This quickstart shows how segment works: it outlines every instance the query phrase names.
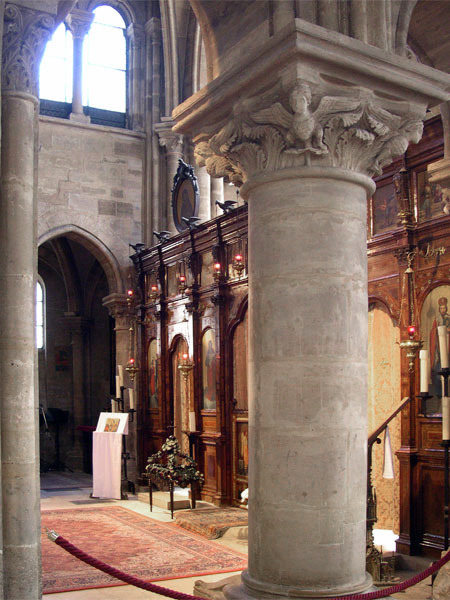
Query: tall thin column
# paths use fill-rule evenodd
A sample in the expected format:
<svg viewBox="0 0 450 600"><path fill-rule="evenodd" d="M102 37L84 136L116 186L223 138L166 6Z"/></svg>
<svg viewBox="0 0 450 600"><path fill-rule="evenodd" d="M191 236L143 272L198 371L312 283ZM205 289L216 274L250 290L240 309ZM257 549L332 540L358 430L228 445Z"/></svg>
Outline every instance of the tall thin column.
<svg viewBox="0 0 450 600"><path fill-rule="evenodd" d="M158 133L160 145L165 148L167 160L166 163L166 200L164 204L165 208L163 215L165 216L163 227L174 233L178 233L174 222L171 201L171 193L173 186L173 182L179 165L178 161L183 158L183 137L179 134L172 132L173 123L172 119L167 118L163 118L163 122L155 125L155 129Z"/></svg>
<svg viewBox="0 0 450 600"><path fill-rule="evenodd" d="M91 118L87 115L84 115L82 102L83 56L83 45L84 39L88 32L95 15L91 12L77 9L73 9L66 19L66 23L72 34L73 40L73 83L72 106L72 111L69 118L74 121L82 123L89 123Z"/></svg>
<svg viewBox="0 0 450 600"><path fill-rule="evenodd" d="M200 203L198 216L202 221L206 221L211 219L211 179L209 174L204 166L196 168L196 175L198 180L199 190Z"/></svg>
<svg viewBox="0 0 450 600"><path fill-rule="evenodd" d="M249 405L249 562L240 584L224 588L226 598L323 598L362 592L371 586L371 578L365 571L367 414L367 299L366 200L375 188L370 178L421 136L428 97L432 90L434 100L447 96L450 81L439 73L406 61L390 68L379 50L341 36L337 53L334 36L299 19L284 28L276 42L264 43L246 58L252 66L260 55L266 59L258 74L258 83L245 63L235 64L207 90L184 103L174 111L175 131L193 135L196 156L214 177L224 176L241 187L241 195L249 204L249 360L248 383Z"/></svg>
<svg viewBox="0 0 450 600"><path fill-rule="evenodd" d="M211 218L213 218L220 214L220 207L218 207L217 202L224 203L224 183L222 178L217 178L211 177Z"/></svg>
<svg viewBox="0 0 450 600"><path fill-rule="evenodd" d="M129 59L128 80L129 113L130 127L136 131L143 131L143 94L141 88L143 84L143 71L142 58L144 43L144 30L142 26L132 23L127 28L126 33L129 43Z"/></svg>
<svg viewBox="0 0 450 600"><path fill-rule="evenodd" d="M116 366L120 365L124 366L125 387L128 388L134 387L134 383L129 377L125 368L130 357L130 352L134 353L134 348L130 348L130 328L132 325L130 310L127 304L127 299L124 294L114 293L103 298L102 304L107 308L110 314L115 320L115 329L114 327L116 342L115 350L116 356ZM133 423L129 423L129 432L127 436L126 443L127 450L130 454L130 459L127 464L127 471L128 479L135 482L138 475L137 470L137 448L136 419ZM125 399L125 410L129 407L127 396ZM132 357L136 358L136 354ZM134 397L137 398L137 393Z"/></svg>
<svg viewBox="0 0 450 600"><path fill-rule="evenodd" d="M3 546L3 567L4 597L10 600L38 600L41 596L39 482L38 471L39 467L37 433L39 429L35 371L35 293L37 260L35 192L37 113L37 74L39 62L45 43L50 38L53 19L50 15L13 5L6 5L4 17L2 88L2 127L0 237L0 282L3 299L0 321L1 432L2 472Z"/></svg>
<svg viewBox="0 0 450 600"><path fill-rule="evenodd" d="M145 105L146 113L145 129L147 133L146 162L146 172L151 174L151 178L147 177L145 181L145 202L142 221L147 225L143 235L143 240L150 247L154 242L153 230L162 230L162 221L160 203L160 152L158 136L153 125L160 122L161 106L161 47L162 43L161 24L159 18L153 17L145 25L146 53L146 83L147 87L145 91L146 101Z"/></svg>
<svg viewBox="0 0 450 600"><path fill-rule="evenodd" d="M73 384L72 391L73 413L74 441L71 451L71 459L75 468L79 469L83 469L83 441L82 432L76 429L78 426L85 425L88 414L88 405L89 399L87 393L86 361L89 354L87 338L91 324L91 321L85 317L79 316L72 313L65 313L65 321L69 328L71 333L72 355L72 368Z"/></svg>

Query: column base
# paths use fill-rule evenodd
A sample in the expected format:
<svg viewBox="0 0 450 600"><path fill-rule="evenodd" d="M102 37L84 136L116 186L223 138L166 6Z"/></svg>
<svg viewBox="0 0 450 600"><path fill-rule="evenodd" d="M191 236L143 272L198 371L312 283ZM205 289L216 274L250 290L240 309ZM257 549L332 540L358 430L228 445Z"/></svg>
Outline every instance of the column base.
<svg viewBox="0 0 450 600"><path fill-rule="evenodd" d="M201 581L196 581L193 594L211 600L253 600L257 599L266 600L279 600L286 598L300 600L327 599L356 594L373 592L379 589L372 585L372 577L367 572L364 583L359 586L345 589L339 588L318 591L277 585L273 585L257 582L256 583L261 589L249 586L244 582L249 581L255 584L255 580L249 577L247 570L240 575L236 575L228 577L216 582L208 583ZM388 596L387 600L392 597ZM266 589L262 589L263 585Z"/></svg>
<svg viewBox="0 0 450 600"><path fill-rule="evenodd" d="M69 120L78 123L84 124L88 124L92 121L89 115L85 115L84 113L75 113L71 112L69 116Z"/></svg>

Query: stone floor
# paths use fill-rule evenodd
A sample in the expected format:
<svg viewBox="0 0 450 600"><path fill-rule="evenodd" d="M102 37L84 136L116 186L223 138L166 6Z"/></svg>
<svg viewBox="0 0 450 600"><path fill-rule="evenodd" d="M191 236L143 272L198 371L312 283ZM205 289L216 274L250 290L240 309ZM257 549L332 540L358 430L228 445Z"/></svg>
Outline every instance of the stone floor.
<svg viewBox="0 0 450 600"><path fill-rule="evenodd" d="M90 504L89 495L92 489L90 476L83 474L61 473L52 472L41 475L41 505L43 509L72 508L79 506L83 503ZM164 597L130 586L114 587L52 594L45 597L51 600L134 600L160 598ZM136 496L129 496L129 500L108 500L104 503L121 505L136 512L164 522L171 522L169 510L154 506L151 514L147 503L138 500ZM429 600L431 596L431 583L429 579L406 591L394 596L400 600ZM194 577L159 582L159 585L178 591L192 594L195 581L200 578ZM229 531L221 538L213 542L243 552L247 552L247 541L236 537L233 531ZM206 582L214 582L230 575L222 574L204 576L200 579ZM395 574L405 580L415 573L403 571Z"/></svg>

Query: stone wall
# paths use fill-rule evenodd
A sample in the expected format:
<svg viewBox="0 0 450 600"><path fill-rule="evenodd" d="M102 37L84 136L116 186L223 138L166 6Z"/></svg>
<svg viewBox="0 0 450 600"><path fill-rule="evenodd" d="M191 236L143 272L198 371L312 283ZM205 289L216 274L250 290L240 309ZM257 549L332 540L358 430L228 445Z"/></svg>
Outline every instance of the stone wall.
<svg viewBox="0 0 450 600"><path fill-rule="evenodd" d="M39 133L38 206L38 230L39 240L57 228L72 225L97 237L112 253L122 268L129 268L129 244L141 240L141 215L143 176L144 134L119 129L90 125L81 125L65 120L48 117L40 117Z"/></svg>

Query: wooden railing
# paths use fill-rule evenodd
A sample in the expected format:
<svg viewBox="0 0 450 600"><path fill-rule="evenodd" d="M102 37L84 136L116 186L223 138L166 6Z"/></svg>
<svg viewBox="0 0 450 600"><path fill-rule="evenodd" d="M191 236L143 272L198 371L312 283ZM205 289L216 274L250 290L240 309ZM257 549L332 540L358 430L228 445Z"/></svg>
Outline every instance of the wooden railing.
<svg viewBox="0 0 450 600"><path fill-rule="evenodd" d="M383 561L381 552L374 547L373 531L373 527L377 519L377 504L376 493L372 481L372 450L375 443L380 444L382 440L379 436L385 431L389 424L410 402L411 398L405 397L399 406L368 438L367 486L367 510L366 533L366 569L372 576L375 583L384 582L389 581L393 571L394 565L387 561Z"/></svg>

